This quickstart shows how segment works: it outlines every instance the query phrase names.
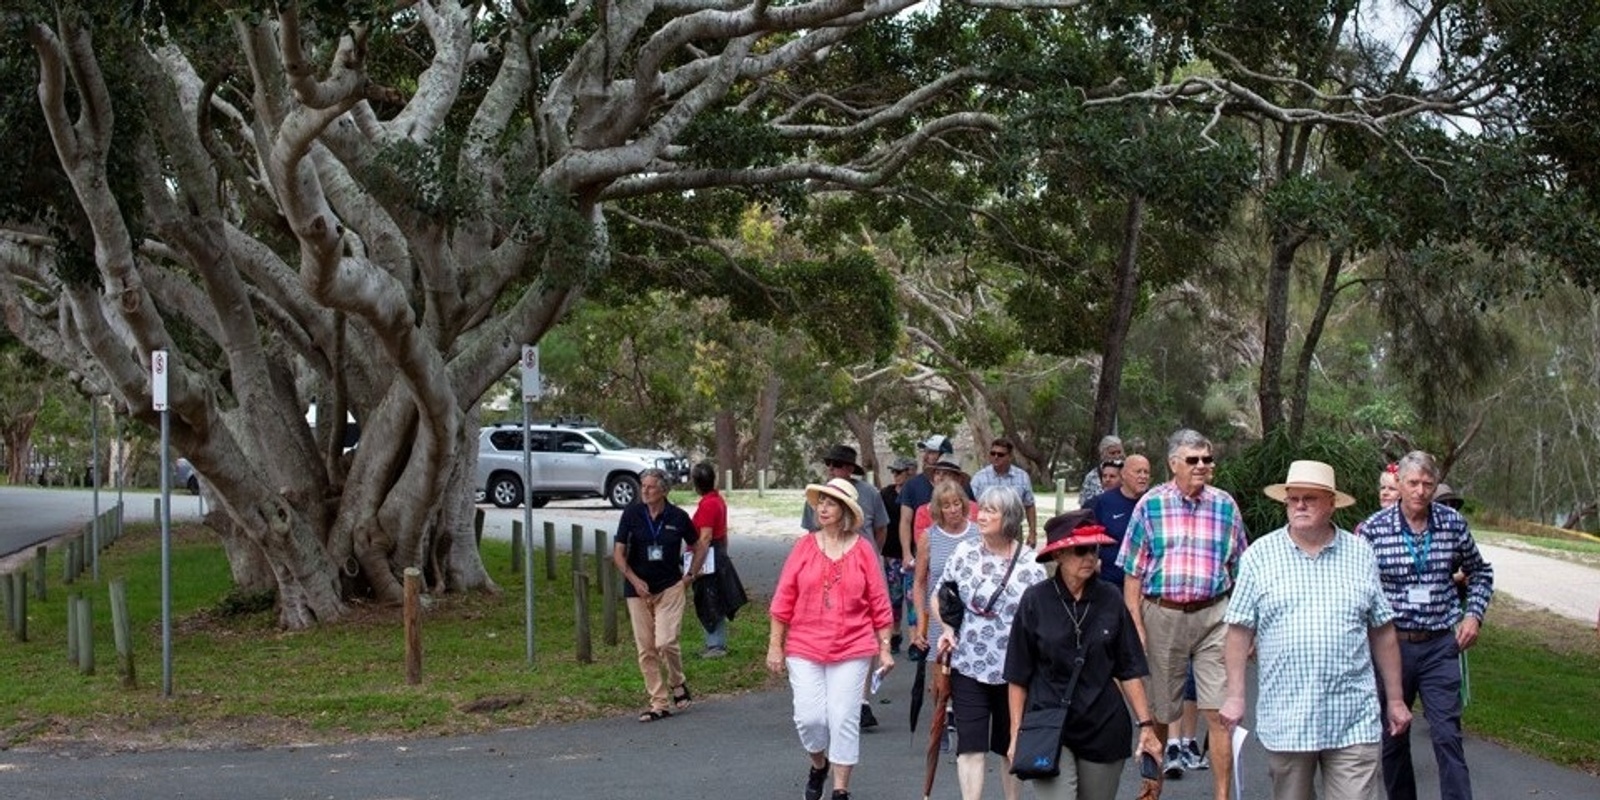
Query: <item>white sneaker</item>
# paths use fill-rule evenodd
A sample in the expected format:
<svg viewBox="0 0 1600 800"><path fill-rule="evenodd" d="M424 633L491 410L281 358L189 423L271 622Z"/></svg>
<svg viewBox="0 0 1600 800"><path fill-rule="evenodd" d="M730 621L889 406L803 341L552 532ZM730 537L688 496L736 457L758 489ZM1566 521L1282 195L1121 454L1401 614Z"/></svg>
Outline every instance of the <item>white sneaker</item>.
<svg viewBox="0 0 1600 800"><path fill-rule="evenodd" d="M1210 763L1208 755L1201 751L1197 741L1191 741L1183 750L1181 757L1184 768L1190 770L1210 770Z"/></svg>
<svg viewBox="0 0 1600 800"><path fill-rule="evenodd" d="M1167 746L1165 753L1164 774L1167 779L1182 779L1185 770L1183 749L1176 743L1172 743Z"/></svg>

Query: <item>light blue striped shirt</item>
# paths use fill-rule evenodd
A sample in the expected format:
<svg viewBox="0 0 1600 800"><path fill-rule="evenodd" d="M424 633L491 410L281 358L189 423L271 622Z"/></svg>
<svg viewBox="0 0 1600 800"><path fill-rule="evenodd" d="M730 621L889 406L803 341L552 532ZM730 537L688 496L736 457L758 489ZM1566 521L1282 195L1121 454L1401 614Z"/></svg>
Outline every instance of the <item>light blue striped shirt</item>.
<svg viewBox="0 0 1600 800"><path fill-rule="evenodd" d="M1380 741L1382 726L1368 631L1393 621L1394 613L1380 586L1376 560L1369 544L1343 529L1314 558L1296 546L1284 527L1253 543L1245 552L1225 621L1255 630L1260 677L1255 722L1263 746L1274 752L1311 752Z"/></svg>

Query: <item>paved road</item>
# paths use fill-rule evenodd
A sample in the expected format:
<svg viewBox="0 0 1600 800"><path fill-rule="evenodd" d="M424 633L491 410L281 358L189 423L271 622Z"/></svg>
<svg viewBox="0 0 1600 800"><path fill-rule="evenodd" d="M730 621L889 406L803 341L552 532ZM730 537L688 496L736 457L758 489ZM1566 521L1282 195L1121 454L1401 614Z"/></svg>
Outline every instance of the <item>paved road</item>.
<svg viewBox="0 0 1600 800"><path fill-rule="evenodd" d="M1496 591L1551 611L1593 625L1600 607L1600 570L1571 562L1540 555L1521 548L1480 544L1480 551L1494 569Z"/></svg>
<svg viewBox="0 0 1600 800"><path fill-rule="evenodd" d="M93 492L89 490L4 486L0 490L0 557L30 550L34 545L63 534L80 531L93 517ZM149 521L153 516L153 502L160 494L152 492L128 492L123 494L126 507L124 521ZM173 493L173 519L193 519L199 516L199 498L193 495ZM99 501L102 513L117 503L117 491L101 489Z"/></svg>
<svg viewBox="0 0 1600 800"><path fill-rule="evenodd" d="M791 725L788 692L780 690L719 697L706 686L695 686L704 697L689 712L646 726L625 717L472 736L244 750L105 753L90 741L78 746L0 751L0 796L10 800L143 800L150 797L184 798L405 800L475 798L643 797L798 798L806 766ZM912 670L904 663L887 679L876 708L884 726L866 735L852 790L861 799L920 797L924 740L909 733L905 720ZM1467 745L1478 797L1487 800L1527 797L1557 800L1600 799L1600 779L1556 766L1471 738ZM752 589L770 586L793 539L756 535L735 544L734 556ZM1263 753L1252 739L1244 755L1244 799L1268 797ZM579 504L543 512L561 524L608 525L616 514L601 507ZM1174 800L1210 800L1210 774L1198 773L1168 784L1164 797ZM1429 749L1419 737L1416 750L1422 800L1437 800L1437 781ZM945 758L932 796L940 800L957 799L953 763ZM486 535L503 535L521 512L491 512ZM1127 772L1118 797L1133 798L1138 784ZM686 651L697 650L699 635L693 624L686 626ZM991 779L987 797L1000 796Z"/></svg>

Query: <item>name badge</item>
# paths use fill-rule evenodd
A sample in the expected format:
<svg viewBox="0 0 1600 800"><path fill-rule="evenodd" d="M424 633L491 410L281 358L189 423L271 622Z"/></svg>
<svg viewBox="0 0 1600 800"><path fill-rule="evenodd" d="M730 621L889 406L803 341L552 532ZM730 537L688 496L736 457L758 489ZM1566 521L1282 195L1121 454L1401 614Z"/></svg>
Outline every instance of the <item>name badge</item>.
<svg viewBox="0 0 1600 800"><path fill-rule="evenodd" d="M1407 602L1414 605L1426 605L1430 600L1431 594L1428 588L1423 586L1411 586L1407 592Z"/></svg>
<svg viewBox="0 0 1600 800"><path fill-rule="evenodd" d="M664 550L663 546L657 545L651 545L646 548L647 561L658 562L663 560L664 556Z"/></svg>

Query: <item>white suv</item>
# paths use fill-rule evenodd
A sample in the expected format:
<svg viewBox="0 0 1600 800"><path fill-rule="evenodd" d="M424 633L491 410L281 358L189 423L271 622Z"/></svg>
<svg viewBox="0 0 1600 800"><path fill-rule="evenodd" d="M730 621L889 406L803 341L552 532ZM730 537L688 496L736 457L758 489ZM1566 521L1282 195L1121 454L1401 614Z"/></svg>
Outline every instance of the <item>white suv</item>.
<svg viewBox="0 0 1600 800"><path fill-rule="evenodd" d="M647 468L662 468L673 483L686 483L689 470L688 459L667 451L629 447L625 442L592 423L559 421L530 425L531 473L530 504L537 509L553 499L605 497L613 507L622 508L638 499L640 473ZM501 508L515 508L524 501L522 430L520 422L481 428L475 483L484 493L486 499Z"/></svg>

